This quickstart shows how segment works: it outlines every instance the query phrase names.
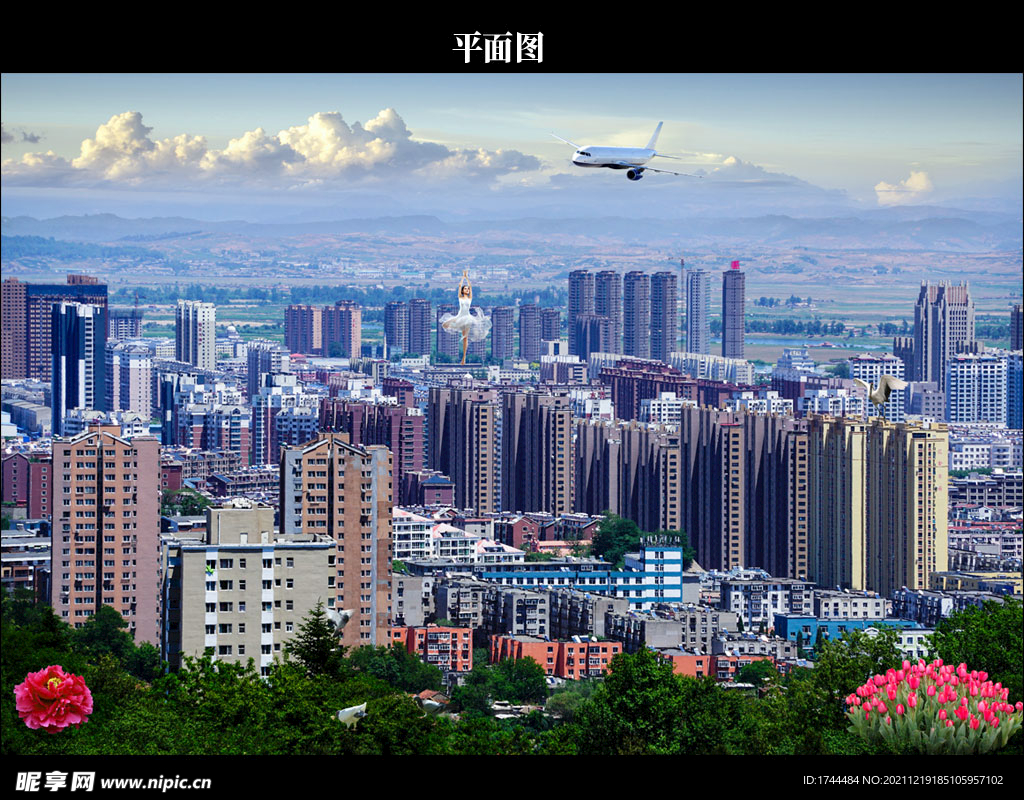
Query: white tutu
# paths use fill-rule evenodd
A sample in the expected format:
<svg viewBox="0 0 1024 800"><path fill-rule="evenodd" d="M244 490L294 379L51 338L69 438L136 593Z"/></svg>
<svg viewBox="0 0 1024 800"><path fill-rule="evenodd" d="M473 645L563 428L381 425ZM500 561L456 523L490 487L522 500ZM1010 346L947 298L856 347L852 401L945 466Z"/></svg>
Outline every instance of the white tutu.
<svg viewBox="0 0 1024 800"><path fill-rule="evenodd" d="M470 342L481 341L486 338L491 328L491 322L478 307L471 310L476 313L470 313L470 298L459 298L459 313L455 315L449 313L442 315L441 320L442 327L450 333L457 335L465 334Z"/></svg>

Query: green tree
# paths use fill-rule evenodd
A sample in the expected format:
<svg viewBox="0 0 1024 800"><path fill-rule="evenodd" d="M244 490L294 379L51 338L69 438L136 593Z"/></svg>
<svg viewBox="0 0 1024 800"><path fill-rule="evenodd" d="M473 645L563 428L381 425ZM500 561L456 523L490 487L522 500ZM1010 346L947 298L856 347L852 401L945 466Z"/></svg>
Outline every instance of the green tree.
<svg viewBox="0 0 1024 800"><path fill-rule="evenodd" d="M946 663L965 663L969 669L988 672L990 680L1001 683L1010 690L1010 702L1024 700L1024 663L1022 636L1024 629L1024 618L1021 601L1008 596L1003 602L986 601L982 608L970 607L941 620L932 638L933 651Z"/></svg>
<svg viewBox="0 0 1024 800"><path fill-rule="evenodd" d="M344 650L339 643L339 637L334 625L327 617L322 601L304 617L296 634L286 645L286 653L297 660L311 676L327 675L332 676L338 675L341 670Z"/></svg>
<svg viewBox="0 0 1024 800"><path fill-rule="evenodd" d="M739 670L736 676L737 681L743 683L750 683L759 689L769 683L774 682L778 677L778 672L772 662L767 659L761 659L750 663Z"/></svg>
<svg viewBox="0 0 1024 800"><path fill-rule="evenodd" d="M640 539L640 530L634 521L606 512L593 538L591 550L593 555L603 558L617 566L624 560L624 554L629 551L638 548Z"/></svg>
<svg viewBox="0 0 1024 800"><path fill-rule="evenodd" d="M518 703L544 703L547 697L546 671L533 659L528 657L520 659L503 659L492 669L491 692L494 699Z"/></svg>

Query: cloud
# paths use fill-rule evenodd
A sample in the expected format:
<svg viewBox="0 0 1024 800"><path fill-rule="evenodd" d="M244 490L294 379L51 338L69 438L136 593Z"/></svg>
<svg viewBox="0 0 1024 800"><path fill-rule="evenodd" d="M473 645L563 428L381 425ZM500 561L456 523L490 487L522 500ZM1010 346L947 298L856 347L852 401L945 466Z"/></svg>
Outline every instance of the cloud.
<svg viewBox="0 0 1024 800"><path fill-rule="evenodd" d="M461 178L487 182L509 173L538 170L542 163L534 157L513 150L452 149L438 143L417 141L396 110L387 108L366 123L347 123L339 112L318 112L305 122L272 135L261 128L245 132L229 141L223 149L210 148L205 137L182 134L168 139L154 140L139 111L131 111L116 115L98 128L95 136L82 142L79 156L69 161L53 154L28 153L19 160L4 160L2 170L4 182L17 185L137 186L175 188L197 183L240 186L259 185L284 188L317 187L348 188L358 184L397 179L416 181Z"/></svg>
<svg viewBox="0 0 1024 800"><path fill-rule="evenodd" d="M890 184L882 181L875 185L874 189L876 193L878 204L883 205L893 205L910 204L920 199L934 188L932 183L927 173L922 171L911 171L910 176L896 185Z"/></svg>
<svg viewBox="0 0 1024 800"><path fill-rule="evenodd" d="M0 143L5 144L10 144L17 141L13 131L9 131L0 124ZM43 138L41 135L19 129L16 129L20 134L22 142L37 143Z"/></svg>

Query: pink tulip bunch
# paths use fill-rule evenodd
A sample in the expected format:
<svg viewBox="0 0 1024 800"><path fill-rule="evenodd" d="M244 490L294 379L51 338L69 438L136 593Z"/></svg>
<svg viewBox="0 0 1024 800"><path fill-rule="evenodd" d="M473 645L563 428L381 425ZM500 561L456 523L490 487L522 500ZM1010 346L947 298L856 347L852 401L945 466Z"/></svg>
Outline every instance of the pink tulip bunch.
<svg viewBox="0 0 1024 800"><path fill-rule="evenodd" d="M1003 747L1024 721L1024 703L1009 703L1009 690L988 680L988 673L969 670L964 663L954 668L937 659L931 663L903 661L901 669L890 669L884 674L875 675L846 698L847 716L851 723L851 730L872 743L884 742L897 751L956 754L989 752Z"/></svg>

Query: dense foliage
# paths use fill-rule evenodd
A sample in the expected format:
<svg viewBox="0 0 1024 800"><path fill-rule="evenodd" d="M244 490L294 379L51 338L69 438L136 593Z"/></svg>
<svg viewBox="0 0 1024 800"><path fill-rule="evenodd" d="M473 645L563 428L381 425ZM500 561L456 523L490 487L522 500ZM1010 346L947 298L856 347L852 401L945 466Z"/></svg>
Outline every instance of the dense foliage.
<svg viewBox="0 0 1024 800"><path fill-rule="evenodd" d="M671 664L650 651L617 655L604 681L569 682L549 695L543 668L529 659L487 665L481 651L474 651L476 666L463 685L453 691L449 713L429 713L412 696L440 686L441 673L398 647L339 648L334 627L320 608L309 614L288 646L286 660L275 662L264 677L251 662L244 666L206 658L188 659L177 672L165 672L152 646L135 644L118 614L106 608L77 630L58 620L50 609L20 595L4 598L0 702L3 754L806 754L854 754L886 751L850 732L843 702L867 678L902 664L893 632L851 632L842 640L820 642L814 669L796 669L786 677L750 667L743 675L762 685L757 694L728 690L710 680L674 675ZM1020 685L1021 605L1012 603L977 614L955 615L938 638L940 653L964 652L969 663L1010 685ZM55 664L84 677L95 704L88 722L53 735L27 728L16 714L13 688L29 674ZM518 704L545 705L547 710L508 720L494 718L490 704L499 698ZM366 702L366 715L350 728L338 722L336 711ZM1020 733L1002 751L1021 753Z"/></svg>

